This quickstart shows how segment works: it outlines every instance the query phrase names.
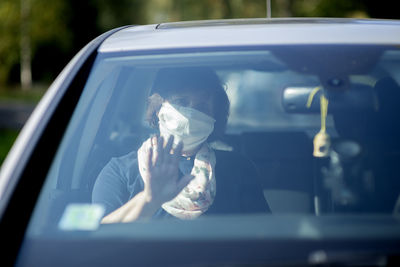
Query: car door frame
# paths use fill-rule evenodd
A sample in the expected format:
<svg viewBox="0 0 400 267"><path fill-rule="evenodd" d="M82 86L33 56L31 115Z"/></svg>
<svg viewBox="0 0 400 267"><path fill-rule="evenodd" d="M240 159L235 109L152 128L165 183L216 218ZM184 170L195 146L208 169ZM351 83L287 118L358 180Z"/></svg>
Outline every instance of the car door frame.
<svg viewBox="0 0 400 267"><path fill-rule="evenodd" d="M109 31L97 37L83 48L70 62L64 69L50 87L35 109L19 135L9 154L4 162L0 171L0 231L3 247L7 248L2 258L2 266L13 266L23 239L29 221L47 173L57 150L69 121L81 94L97 54L98 48L107 37L128 26L123 26Z"/></svg>

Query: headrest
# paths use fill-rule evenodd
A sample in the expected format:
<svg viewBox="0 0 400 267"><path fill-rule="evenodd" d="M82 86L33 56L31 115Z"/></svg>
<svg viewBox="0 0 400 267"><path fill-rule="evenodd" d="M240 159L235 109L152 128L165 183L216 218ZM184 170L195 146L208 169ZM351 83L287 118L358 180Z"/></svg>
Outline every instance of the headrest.
<svg viewBox="0 0 400 267"><path fill-rule="evenodd" d="M378 102L378 112L388 113L396 110L400 110L400 104L399 106L400 96L400 87L394 79L390 77L386 77L377 81L374 87L374 90L376 94Z"/></svg>

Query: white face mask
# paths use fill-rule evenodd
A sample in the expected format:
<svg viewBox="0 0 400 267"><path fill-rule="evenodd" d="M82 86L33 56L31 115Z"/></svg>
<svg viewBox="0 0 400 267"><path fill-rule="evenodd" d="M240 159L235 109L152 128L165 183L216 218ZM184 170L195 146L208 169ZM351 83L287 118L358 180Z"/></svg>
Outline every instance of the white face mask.
<svg viewBox="0 0 400 267"><path fill-rule="evenodd" d="M183 143L183 152L190 152L194 150L207 140L208 136L213 132L215 120L204 113L192 108L175 105L165 102L162 105L158 114L160 135L167 141L170 135L174 135L174 148L181 140Z"/></svg>

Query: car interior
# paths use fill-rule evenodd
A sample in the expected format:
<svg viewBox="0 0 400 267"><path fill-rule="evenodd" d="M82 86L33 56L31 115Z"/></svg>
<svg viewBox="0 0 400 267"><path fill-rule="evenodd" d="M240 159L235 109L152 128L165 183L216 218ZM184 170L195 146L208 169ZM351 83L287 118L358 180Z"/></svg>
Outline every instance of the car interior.
<svg viewBox="0 0 400 267"><path fill-rule="evenodd" d="M346 54L338 54L335 50L330 54L318 49L320 57L311 55L312 50L296 48L292 50L276 50L266 56L239 54L236 59L226 61L224 56L213 61L206 57L199 61L195 58L189 60L183 56L169 59L169 65L180 64L212 66L225 86L231 102L230 118L225 136L214 148L229 151L235 151L246 156L256 168L259 183L272 214L298 214L319 215L335 213L399 213L400 204L396 204L400 191L400 184L396 170L400 157L398 112L399 108L397 101L400 95L399 78L392 75L385 64L400 64L392 58L386 61L383 50L375 51L350 48ZM156 61L149 63L140 57L137 64L122 64L112 58L98 59L97 68L90 76L48 176L40 201L47 207L43 225L55 227L68 203L90 203L92 189L98 174L112 157L119 157L139 148L141 144L155 130L146 125L144 118L147 98L157 71L165 66ZM326 121L326 132L330 138L325 145L330 148L324 157L314 157L314 138L321 128L321 98L323 94L329 101ZM333 61L340 67L333 72L324 67L323 61ZM310 105L306 107L312 91L316 92ZM365 53L372 53L368 61L364 59ZM323 88L316 93L317 86Z"/></svg>

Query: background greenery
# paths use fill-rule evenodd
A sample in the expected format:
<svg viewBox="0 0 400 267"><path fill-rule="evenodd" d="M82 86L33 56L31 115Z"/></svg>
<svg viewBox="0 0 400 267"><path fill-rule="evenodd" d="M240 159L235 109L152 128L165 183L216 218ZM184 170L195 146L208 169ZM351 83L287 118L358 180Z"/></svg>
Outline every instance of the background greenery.
<svg viewBox="0 0 400 267"><path fill-rule="evenodd" d="M8 152L15 140L18 134L18 130L4 129L0 129L0 141L1 139L0 146L0 164L3 162Z"/></svg>
<svg viewBox="0 0 400 267"><path fill-rule="evenodd" d="M148 24L174 21L208 19L265 17L267 0L0 0L0 103L6 101L27 101L35 103L40 99L45 90L71 58L88 42L101 33L113 28L125 25L140 24ZM396 1L354 0L271 0L272 17L346 17L369 18L399 18L400 14L397 10ZM19 129L4 129L0 128L0 163L14 141ZM33 85L21 90L20 84L21 60L27 52ZM23 50L24 44L27 49Z"/></svg>

